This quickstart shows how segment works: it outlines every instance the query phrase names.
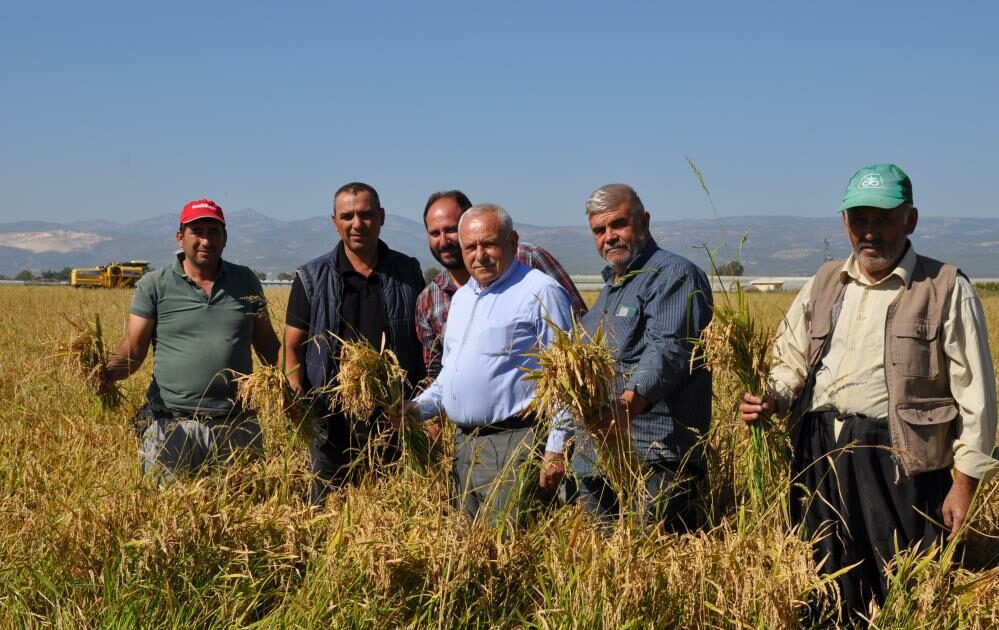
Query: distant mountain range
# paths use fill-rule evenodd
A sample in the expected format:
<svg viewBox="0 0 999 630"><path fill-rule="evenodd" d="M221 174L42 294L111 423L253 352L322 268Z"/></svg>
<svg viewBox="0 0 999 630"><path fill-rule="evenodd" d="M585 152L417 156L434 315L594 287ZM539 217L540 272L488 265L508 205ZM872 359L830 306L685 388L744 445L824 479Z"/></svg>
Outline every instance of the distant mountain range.
<svg viewBox="0 0 999 630"><path fill-rule="evenodd" d="M746 216L715 219L655 221L651 230L661 246L688 257L706 269L710 265L703 244L714 252L717 263L739 258L748 276L804 276L812 274L826 256L845 257L850 250L838 215L820 218L781 216ZM170 262L175 249L176 215L172 213L126 223L95 220L58 223L35 221L0 223L0 274L13 275L27 267L37 274L44 270L105 264L113 260L146 259L156 267ZM275 276L279 271L291 272L302 263L332 248L338 238L327 216L285 222L249 209L227 213L229 239L224 258ZM999 218L942 218L923 216L913 239L918 252L957 264L972 277L999 277ZM546 227L523 224L515 225L523 240L543 246L553 253L571 274L597 274L603 266L582 217L578 225ZM438 266L428 251L422 223L389 214L381 236L393 248L416 256L424 266ZM740 254L740 240L748 233Z"/></svg>

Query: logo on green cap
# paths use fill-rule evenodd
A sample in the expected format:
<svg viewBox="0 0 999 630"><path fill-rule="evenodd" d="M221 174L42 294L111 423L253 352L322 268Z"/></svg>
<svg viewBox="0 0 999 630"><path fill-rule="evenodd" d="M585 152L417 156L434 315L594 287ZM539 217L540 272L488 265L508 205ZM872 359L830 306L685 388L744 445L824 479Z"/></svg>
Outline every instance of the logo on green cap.
<svg viewBox="0 0 999 630"><path fill-rule="evenodd" d="M876 188L884 188L883 178L878 174L871 173L865 176L859 184L859 188L865 189Z"/></svg>

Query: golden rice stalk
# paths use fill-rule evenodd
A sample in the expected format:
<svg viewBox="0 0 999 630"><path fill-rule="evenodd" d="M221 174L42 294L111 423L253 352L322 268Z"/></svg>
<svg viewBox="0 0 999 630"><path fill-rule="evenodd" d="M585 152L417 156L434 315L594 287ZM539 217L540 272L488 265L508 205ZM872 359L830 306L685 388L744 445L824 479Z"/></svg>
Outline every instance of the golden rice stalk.
<svg viewBox="0 0 999 630"><path fill-rule="evenodd" d="M102 375L107 369L111 352L105 343L99 315L95 315L93 324L85 319L75 320L63 315L72 329L68 339L55 345L55 356L63 358L65 368L75 377L83 379L88 388L95 391L100 384ZM118 383L113 383L108 393L99 395L99 402L103 410L116 410L125 398Z"/></svg>
<svg viewBox="0 0 999 630"><path fill-rule="evenodd" d="M621 494L628 494L641 477L639 462L626 432L600 430L599 421L608 406L615 410L614 402L618 393L618 381L615 358L601 324L590 336L578 321L574 321L571 330L565 331L546 318L555 336L548 346L530 354L538 363L538 369L529 370L526 378L535 383L535 394L531 408L542 418L556 418L564 414L571 416L576 424L586 431L596 448L599 466L615 490Z"/></svg>
<svg viewBox="0 0 999 630"><path fill-rule="evenodd" d="M290 422L294 433L302 444L308 445L315 439L316 433L311 406L306 406L298 413L291 413L295 404L300 404L300 400L292 389L286 374L278 365L261 365L256 368L252 374L234 374L237 386L237 401L244 409L254 409L263 416L272 419L286 420Z"/></svg>
<svg viewBox="0 0 999 630"><path fill-rule="evenodd" d="M376 350L365 340L349 341L340 339L339 369L333 391L332 404L343 411L348 417L357 422L367 421L377 410L392 409L401 411L405 402L407 375L394 352L383 344L381 350ZM430 440L423 422L406 415L400 428L400 441L404 455L412 467L421 472L426 470L432 459Z"/></svg>
<svg viewBox="0 0 999 630"><path fill-rule="evenodd" d="M401 408L404 398L404 389L406 381L406 374L393 351L383 347L381 351L375 350L365 339L355 341L341 341L341 349L339 359L339 368L332 398L335 405L355 421L365 421L379 408Z"/></svg>
<svg viewBox="0 0 999 630"><path fill-rule="evenodd" d="M258 367L250 374L236 376L234 380L237 385L237 401L244 409L253 409L272 417L278 417L284 415L288 405L294 397L284 371L275 365L263 365Z"/></svg>
<svg viewBox="0 0 999 630"><path fill-rule="evenodd" d="M556 336L550 345L531 354L538 362L538 369L528 371L527 380L535 381L535 396L531 406L542 417L552 418L568 413L582 428L593 431L593 423L614 398L617 393L616 362L601 325L591 336L575 320L571 331L563 331L550 320L546 320Z"/></svg>
<svg viewBox="0 0 999 630"><path fill-rule="evenodd" d="M709 367L717 374L728 372L734 377L744 391L762 395L766 391L772 356L771 350L774 339L774 331L762 324L752 313L741 285L735 282L734 300L730 292L723 292L712 306L713 319L694 343L695 349L691 358L691 369L699 369L703 366ZM762 513L768 506L767 496L777 488L782 466L779 449L775 442L780 437L771 435L763 420L749 424L751 442L748 457L749 494L752 506ZM714 268L714 257L708 253Z"/></svg>

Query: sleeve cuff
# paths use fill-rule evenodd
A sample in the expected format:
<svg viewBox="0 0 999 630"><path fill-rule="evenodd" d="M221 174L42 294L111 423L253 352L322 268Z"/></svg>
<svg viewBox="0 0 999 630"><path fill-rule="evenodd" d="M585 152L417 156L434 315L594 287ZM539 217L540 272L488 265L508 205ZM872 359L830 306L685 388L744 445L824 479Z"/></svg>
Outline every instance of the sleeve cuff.
<svg viewBox="0 0 999 630"><path fill-rule="evenodd" d="M563 453L566 443L572 434L572 428L558 427L550 430L547 440L546 447L546 451L556 453Z"/></svg>
<svg viewBox="0 0 999 630"><path fill-rule="evenodd" d="M655 381L652 377L638 378L633 377L626 382L619 394L631 389L637 395L649 401L650 406L656 404L663 397L658 394Z"/></svg>
<svg viewBox="0 0 999 630"><path fill-rule="evenodd" d="M999 462L986 454L964 447L959 446L955 453L954 468L968 476L983 481L989 479L999 471Z"/></svg>
<svg viewBox="0 0 999 630"><path fill-rule="evenodd" d="M772 380L769 384L768 389L768 393L773 396L777 408L773 410L774 413L781 414L787 413L795 397L795 392L778 380Z"/></svg>
<svg viewBox="0 0 999 630"><path fill-rule="evenodd" d="M418 406L421 422L437 416L442 415L442 411L434 401L430 399L425 399L422 395L415 400Z"/></svg>

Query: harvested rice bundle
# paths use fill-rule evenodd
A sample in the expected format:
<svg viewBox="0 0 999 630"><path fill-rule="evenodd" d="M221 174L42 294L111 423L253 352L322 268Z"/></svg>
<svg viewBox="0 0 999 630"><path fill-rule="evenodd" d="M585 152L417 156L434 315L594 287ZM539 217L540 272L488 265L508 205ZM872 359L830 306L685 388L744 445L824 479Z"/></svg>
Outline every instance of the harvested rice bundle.
<svg viewBox="0 0 999 630"><path fill-rule="evenodd" d="M234 379L237 385L237 401L243 408L255 410L266 417L274 419L285 419L291 423L294 433L302 444L309 445L317 435L311 406L302 406L301 401L291 387L285 372L276 365L263 365L256 368L253 373L244 375L236 373ZM299 411L292 410L299 404Z"/></svg>
<svg viewBox="0 0 999 630"><path fill-rule="evenodd" d="M641 477L639 462L626 432L615 430L605 431L598 425L608 405L612 411L618 408L613 404L618 393L618 381L613 350L608 344L602 325L591 335L575 320L571 331L564 331L549 320L549 324L555 335L551 343L531 355L538 360L538 369L528 371L527 379L535 382L535 396L531 407L543 418L556 418L563 414L569 414L576 424L585 430L596 447L600 467L615 490L627 496ZM612 424L624 419L614 418Z"/></svg>
<svg viewBox="0 0 999 630"><path fill-rule="evenodd" d="M774 333L753 317L741 285L735 281L735 302L731 297L731 289L722 292L723 299L714 301L712 321L695 343L695 351L691 357L691 370L698 369L705 364L717 371L731 371L744 391L762 395L766 390L771 364L770 350L775 337ZM761 419L750 424L751 446L748 459L751 502L761 513L766 507L766 493L780 477L781 457L776 445L777 436L770 437L765 426L766 421ZM704 192L716 218L718 213L702 173L687 156L687 162ZM703 247L709 258L713 276L720 281L721 277L712 252L705 243ZM749 236L748 231L741 239L736 256L738 260Z"/></svg>
<svg viewBox="0 0 999 630"><path fill-rule="evenodd" d="M68 339L64 342L56 344L56 356L64 358L64 365L76 378L82 378L91 390L96 391L101 384L103 374L108 370L108 361L112 353L105 344L99 315L95 315L93 324L86 320L74 320L64 315L72 330ZM117 410L125 398L118 383L112 383L107 393L98 395L102 410Z"/></svg>
<svg viewBox="0 0 999 630"><path fill-rule="evenodd" d="M339 369L333 399L334 403L355 421L365 421L379 408L401 408L404 398L406 374L400 365L395 353L383 347L381 351L376 350L364 340L352 341L341 340L341 349L339 359Z"/></svg>
<svg viewBox="0 0 999 630"><path fill-rule="evenodd" d="M378 409L392 409L401 411L405 402L406 374L394 352L384 346L384 338L381 350L376 350L364 340L350 341L340 339L341 346L336 384L333 390L333 404L344 411L352 420L359 422L367 421ZM400 428L400 441L404 455L415 468L424 471L431 461L431 444L423 423L410 415L405 415Z"/></svg>
<svg viewBox="0 0 999 630"><path fill-rule="evenodd" d="M616 376L614 356L601 325L591 337L575 320L571 331L564 331L549 321L555 336L551 344L531 355L537 359L539 366L536 370L529 371L527 379L535 382L535 395L532 405L539 414L545 417L556 417L566 412L581 426L591 432L595 427L590 423L597 418L613 399L616 392Z"/></svg>
<svg viewBox="0 0 999 630"><path fill-rule="evenodd" d="M294 396L284 371L275 365L264 365L256 368L251 374L241 375L236 375L234 379L237 385L237 401L244 409L254 409L269 416L275 417L284 415Z"/></svg>

